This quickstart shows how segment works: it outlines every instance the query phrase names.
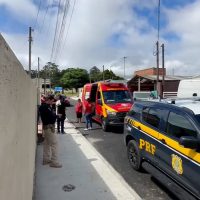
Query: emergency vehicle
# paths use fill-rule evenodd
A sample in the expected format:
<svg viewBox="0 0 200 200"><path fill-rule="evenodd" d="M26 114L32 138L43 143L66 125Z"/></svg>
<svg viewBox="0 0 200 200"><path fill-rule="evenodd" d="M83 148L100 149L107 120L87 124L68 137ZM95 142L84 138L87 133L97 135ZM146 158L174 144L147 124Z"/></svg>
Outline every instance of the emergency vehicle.
<svg viewBox="0 0 200 200"><path fill-rule="evenodd" d="M87 84L83 87L82 96L83 107L88 97L92 101L95 107L94 112L93 119L101 124L102 124L102 128L104 131L108 131L110 126L119 126L123 127L124 122L124 118L126 114L130 109L133 103L133 101L130 93L128 89L125 85L124 83L118 83L110 81L107 81L103 82L97 82L95 83Z"/></svg>
<svg viewBox="0 0 200 200"><path fill-rule="evenodd" d="M131 166L136 170L143 168L150 173L176 195L179 199L184 200L200 199L200 99L190 99L186 100L176 100L165 102L141 101L135 102L129 113L127 115L125 119L125 140L127 148L127 155Z"/></svg>

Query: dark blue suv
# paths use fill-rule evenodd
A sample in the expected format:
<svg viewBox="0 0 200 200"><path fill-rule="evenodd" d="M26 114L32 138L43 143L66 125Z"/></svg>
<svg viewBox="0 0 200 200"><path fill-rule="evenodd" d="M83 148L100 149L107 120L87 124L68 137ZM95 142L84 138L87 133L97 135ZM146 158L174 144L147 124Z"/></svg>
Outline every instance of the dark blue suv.
<svg viewBox="0 0 200 200"><path fill-rule="evenodd" d="M135 102L129 113L127 115L125 119L125 140L127 147L127 153L130 164L136 170L140 170L142 167L160 181L180 199L200 199L200 101L196 100L187 100L183 101L164 102L142 101Z"/></svg>

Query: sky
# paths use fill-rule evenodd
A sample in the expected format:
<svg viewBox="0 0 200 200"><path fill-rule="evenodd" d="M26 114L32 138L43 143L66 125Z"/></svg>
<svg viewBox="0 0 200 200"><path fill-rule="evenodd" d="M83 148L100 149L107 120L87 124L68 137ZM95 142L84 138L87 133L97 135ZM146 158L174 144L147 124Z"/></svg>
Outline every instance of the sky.
<svg viewBox="0 0 200 200"><path fill-rule="evenodd" d="M49 61L54 62L59 65L60 70L70 67L83 68L88 70L95 66L102 70L103 66L118 75L124 76L124 60L125 62L125 77L129 78L133 75L135 70L144 69L152 67L156 67L156 58L155 54L156 42L158 38L158 0L53 0L0 0L0 31L24 67L24 69L28 69L28 30L30 26L33 29L32 34L33 39L32 46L32 69L37 69L37 58L40 57L40 62L41 68ZM200 41L199 37L200 33L200 0L160 0L160 15L159 44L165 44L165 65L168 75L200 75ZM160 68L161 66L161 53L160 55ZM60 11L57 18L58 10Z"/></svg>

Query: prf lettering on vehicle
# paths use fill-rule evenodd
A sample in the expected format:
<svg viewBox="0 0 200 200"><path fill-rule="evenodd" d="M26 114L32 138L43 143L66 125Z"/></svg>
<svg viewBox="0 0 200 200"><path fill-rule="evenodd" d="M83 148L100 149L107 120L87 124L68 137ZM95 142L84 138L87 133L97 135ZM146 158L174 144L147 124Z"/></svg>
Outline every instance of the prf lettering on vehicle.
<svg viewBox="0 0 200 200"><path fill-rule="evenodd" d="M156 146L150 143L149 142L142 139L140 139L140 141L139 148L142 149L143 149L148 152L152 154L153 155L154 155L156 150Z"/></svg>

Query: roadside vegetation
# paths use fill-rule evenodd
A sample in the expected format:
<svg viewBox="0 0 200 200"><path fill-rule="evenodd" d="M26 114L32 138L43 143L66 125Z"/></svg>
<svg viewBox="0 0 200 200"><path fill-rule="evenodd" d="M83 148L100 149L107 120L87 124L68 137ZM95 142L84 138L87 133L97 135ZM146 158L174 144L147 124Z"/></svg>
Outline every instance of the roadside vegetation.
<svg viewBox="0 0 200 200"><path fill-rule="evenodd" d="M93 66L89 71L89 73L86 69L82 68L68 68L61 70L60 71L59 66L54 63L48 62L39 73L39 77L43 79L50 79L52 88L57 87L59 86L64 88L66 90L71 90L75 88L77 94L78 88L79 88L83 87L86 83L92 82L91 83L98 81L103 80L103 75L105 80L109 79L118 80L123 80L123 78L114 74L111 70L105 70L104 73L99 70L96 66ZM33 78L37 78L38 76L38 71L36 70L32 70L31 73L31 77ZM72 94L74 95L73 91Z"/></svg>

